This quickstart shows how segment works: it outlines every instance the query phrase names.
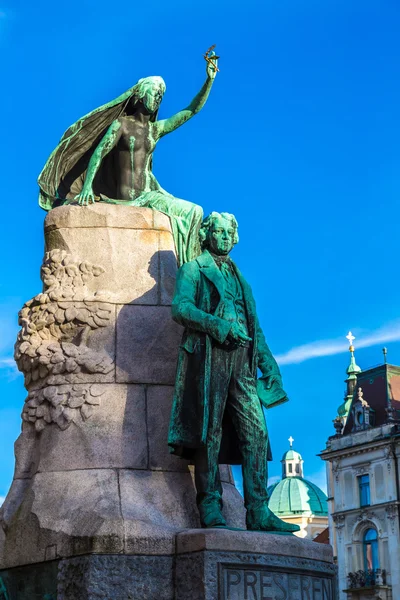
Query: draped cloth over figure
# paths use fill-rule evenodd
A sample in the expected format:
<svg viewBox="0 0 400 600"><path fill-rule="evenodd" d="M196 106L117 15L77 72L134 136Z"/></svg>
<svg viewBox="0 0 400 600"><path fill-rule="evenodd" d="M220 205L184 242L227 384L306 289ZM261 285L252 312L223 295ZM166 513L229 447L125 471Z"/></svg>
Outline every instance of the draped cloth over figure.
<svg viewBox="0 0 400 600"><path fill-rule="evenodd" d="M47 161L38 179L40 188L39 205L46 211L61 205L76 203L75 198L82 190L89 162L92 156L111 124L124 115L128 105L137 95L140 82L115 99L88 113L68 128ZM196 257L200 252L198 237L198 231L202 218L202 208L196 204L176 198L161 187L152 172L152 154L147 162L144 175L146 185L139 197L126 201L118 198L117 165L117 149L113 148L103 159L93 182L93 191L100 201L115 204L121 204L151 208L162 212L170 217L178 259L180 265ZM157 109L151 116L148 135L157 141Z"/></svg>

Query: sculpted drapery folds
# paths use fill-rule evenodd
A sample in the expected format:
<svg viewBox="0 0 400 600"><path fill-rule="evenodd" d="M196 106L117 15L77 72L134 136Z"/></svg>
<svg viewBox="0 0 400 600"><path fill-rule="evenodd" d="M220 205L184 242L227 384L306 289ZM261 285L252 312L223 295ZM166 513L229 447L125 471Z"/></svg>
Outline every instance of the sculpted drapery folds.
<svg viewBox="0 0 400 600"><path fill-rule="evenodd" d="M269 510L267 503L267 459L271 458L262 404L269 408L287 400L278 366L269 349L258 321L254 299L250 287L228 255L238 238L236 218L228 213L213 213L204 221L200 234L203 251L198 258L179 268L172 308L173 319L185 327L179 355L174 398L168 441L172 452L194 461L197 498L201 521L204 527L225 526L225 521L222 516L222 491L217 463L242 464L247 524L248 529L293 532L298 527L284 523ZM257 369L261 370L261 379L257 380Z"/></svg>
<svg viewBox="0 0 400 600"><path fill-rule="evenodd" d="M201 110L207 99L217 71L216 62L207 60L207 79L199 92L188 106L171 117L157 121L159 107L166 88L164 80L157 76L142 78L131 88L114 100L94 110L80 119L67 129L59 144L51 154L38 179L40 188L39 203L43 209L48 210L61 205L75 203L87 205L96 201L152 208L170 216L179 264L183 263L196 257L200 252L198 233L202 218L202 208L188 201L176 198L161 187L152 171L152 154L159 140L179 127Z"/></svg>

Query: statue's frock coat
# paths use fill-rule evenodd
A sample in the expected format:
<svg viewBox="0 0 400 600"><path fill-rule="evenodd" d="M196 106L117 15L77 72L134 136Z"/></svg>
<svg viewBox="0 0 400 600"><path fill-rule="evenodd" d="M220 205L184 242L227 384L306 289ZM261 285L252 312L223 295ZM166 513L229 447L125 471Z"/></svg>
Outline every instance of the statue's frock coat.
<svg viewBox="0 0 400 600"><path fill-rule="evenodd" d="M168 442L171 452L191 460L196 449L206 445L208 426L210 380L212 376L212 347L213 341L223 345L226 340L231 326L230 322L222 319L225 281L209 252L205 250L198 258L183 265L178 272L172 308L173 319L185 327L179 352L174 398L171 417ZM249 335L252 339L249 357L251 370L256 380L258 367L264 379L274 374L280 382L280 374L278 366L269 349L257 318L254 298L250 287L232 260L232 263L242 288L247 315ZM223 422L223 434L219 462L225 464L241 464L241 459L237 437L227 410Z"/></svg>

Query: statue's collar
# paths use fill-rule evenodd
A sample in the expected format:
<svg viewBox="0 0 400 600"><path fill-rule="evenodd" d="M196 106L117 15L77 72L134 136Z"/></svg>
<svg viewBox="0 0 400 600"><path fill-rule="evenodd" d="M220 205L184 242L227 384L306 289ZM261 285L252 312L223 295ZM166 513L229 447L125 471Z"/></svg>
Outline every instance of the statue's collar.
<svg viewBox="0 0 400 600"><path fill-rule="evenodd" d="M215 263L220 269L221 265L225 264L229 265L231 262L229 255L218 255L214 254L209 251L210 256L211 256Z"/></svg>
<svg viewBox="0 0 400 600"><path fill-rule="evenodd" d="M220 267L224 263L232 264L232 261L229 255L221 256L213 254L208 250L204 250L203 252L197 259L198 264L202 267Z"/></svg>

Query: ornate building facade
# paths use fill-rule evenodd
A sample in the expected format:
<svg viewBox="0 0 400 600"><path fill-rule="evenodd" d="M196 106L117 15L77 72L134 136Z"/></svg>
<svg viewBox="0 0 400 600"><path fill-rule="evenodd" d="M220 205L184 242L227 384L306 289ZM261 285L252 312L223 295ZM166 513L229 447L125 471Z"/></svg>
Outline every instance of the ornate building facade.
<svg viewBox="0 0 400 600"><path fill-rule="evenodd" d="M327 471L330 542L338 560L339 600L363 600L367 599L400 600L400 536L399 513L400 499L399 472L400 448L400 368L386 363L386 353L384 349L385 361L382 365L363 371L357 366L354 355L353 336L349 334L351 360L347 372L345 399L334 422L336 434L328 439L327 446L320 456L326 461Z"/></svg>
<svg viewBox="0 0 400 600"><path fill-rule="evenodd" d="M292 448L293 438L289 438L291 448L282 456L282 480L268 487L269 503L270 509L284 521L299 525L302 529L294 534L302 538L314 539L328 526L328 513L327 496L317 485L304 478L302 456Z"/></svg>

